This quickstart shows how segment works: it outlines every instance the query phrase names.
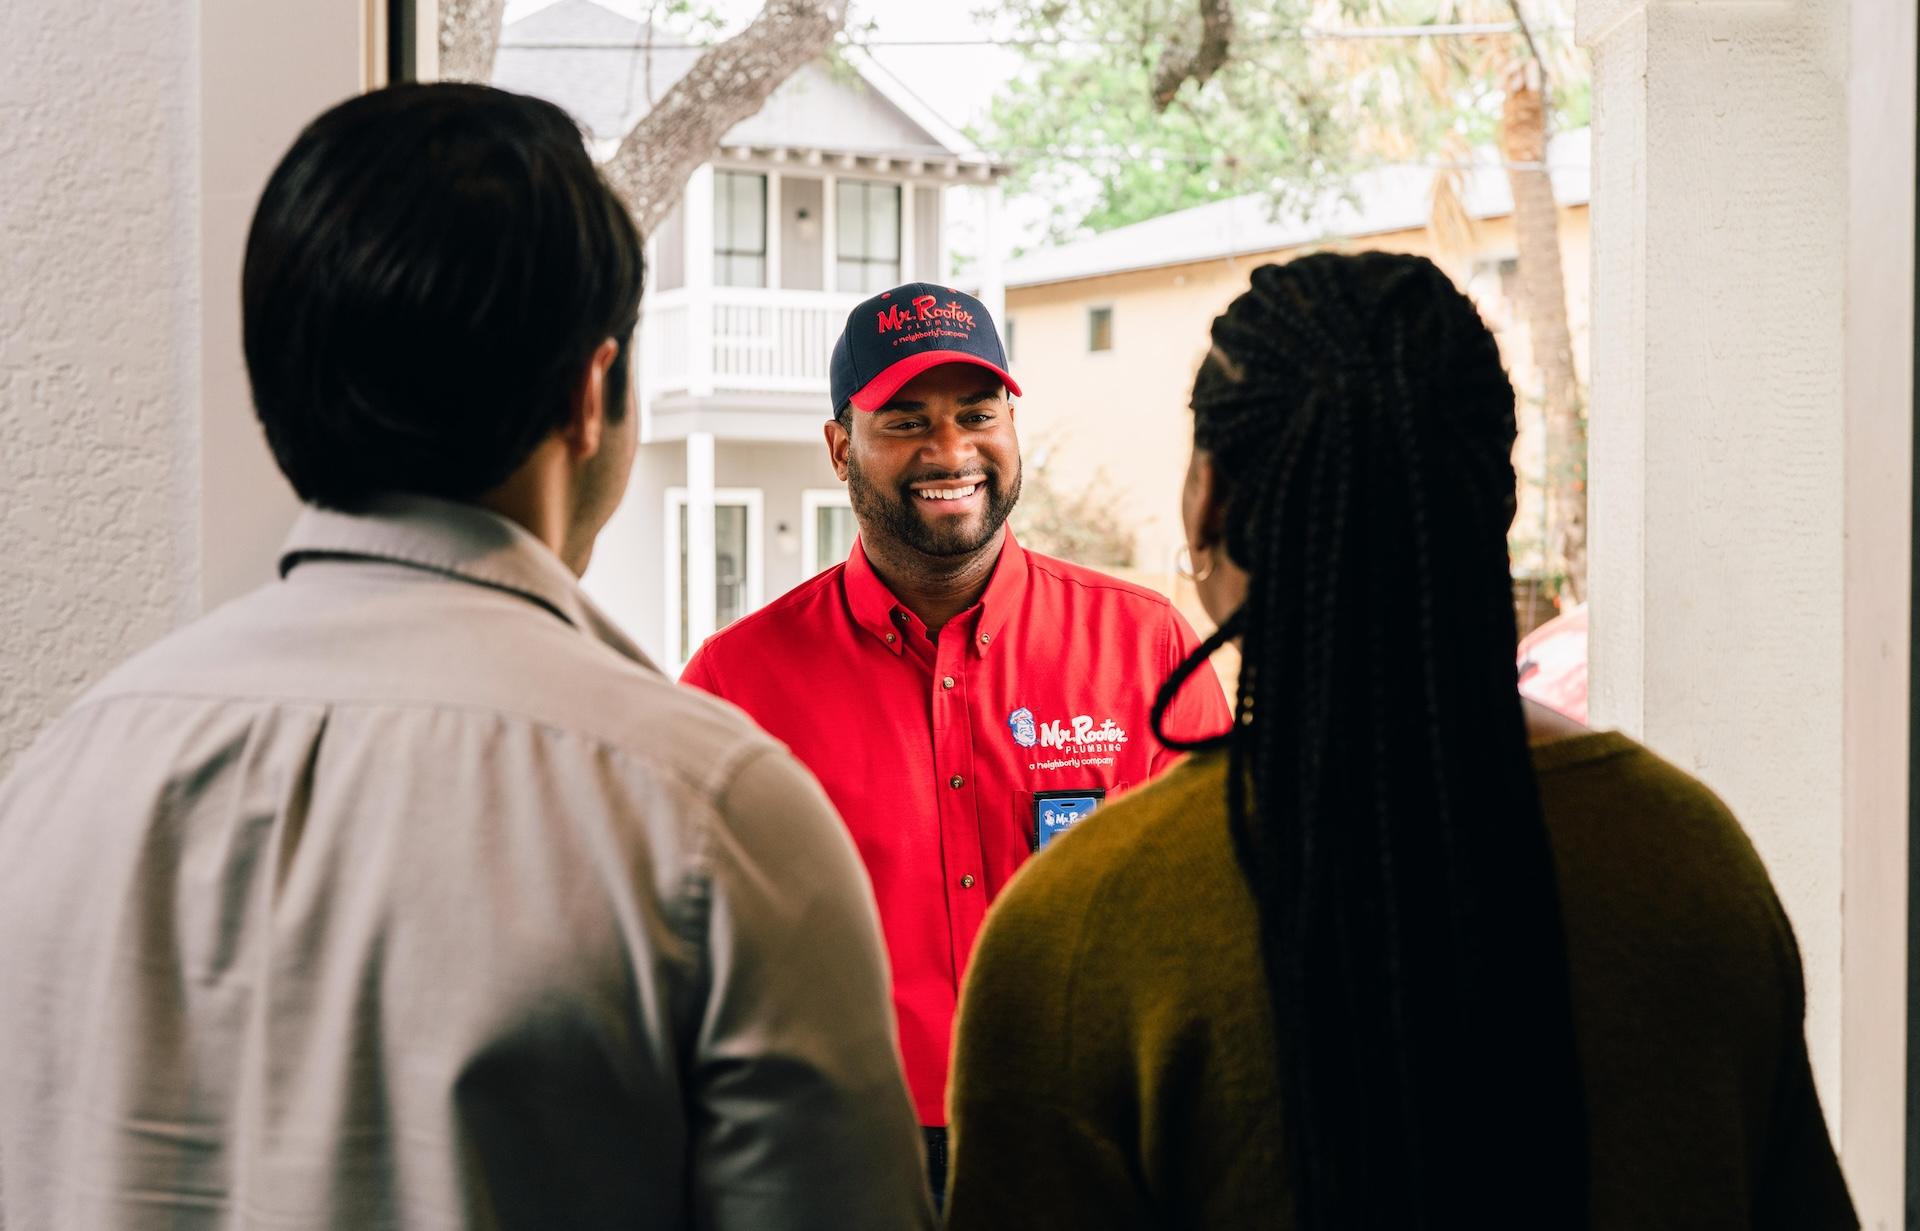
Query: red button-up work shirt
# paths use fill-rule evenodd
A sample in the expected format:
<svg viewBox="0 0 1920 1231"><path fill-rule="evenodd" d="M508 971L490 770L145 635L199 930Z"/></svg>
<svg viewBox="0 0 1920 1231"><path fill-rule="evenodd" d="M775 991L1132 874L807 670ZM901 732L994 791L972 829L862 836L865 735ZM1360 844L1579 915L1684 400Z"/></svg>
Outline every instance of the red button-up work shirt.
<svg viewBox="0 0 1920 1231"><path fill-rule="evenodd" d="M1198 640L1164 596L1019 547L1009 534L983 599L947 624L936 641L879 579L858 543L847 560L711 637L686 667L682 680L735 703L789 747L816 775L844 819L869 870L890 955L894 999L906 1072L922 1124L943 1126L952 1023L960 980L990 902L1029 855L1034 841L1034 792L1105 788L1108 799L1166 769L1176 755L1152 737L1149 716L1158 687ZM1231 721L1224 695L1210 667L1201 669L1185 688L1166 721L1169 732L1184 737L1220 733Z"/></svg>

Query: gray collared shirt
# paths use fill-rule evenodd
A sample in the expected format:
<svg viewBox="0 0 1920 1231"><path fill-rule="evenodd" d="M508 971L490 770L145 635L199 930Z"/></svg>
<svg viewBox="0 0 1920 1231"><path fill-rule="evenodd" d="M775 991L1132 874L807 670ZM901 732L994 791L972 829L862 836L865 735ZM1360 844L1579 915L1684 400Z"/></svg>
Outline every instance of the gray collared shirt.
<svg viewBox="0 0 1920 1231"><path fill-rule="evenodd" d="M43 735L0 789L0 1227L21 1231L109 1228L898 1228L930 1225L915 1121L901 1077L873 899L851 842L813 779L734 709L666 681L590 603L560 560L518 526L469 506L406 497L359 517L309 510L292 532L278 581L198 621L118 669Z"/></svg>

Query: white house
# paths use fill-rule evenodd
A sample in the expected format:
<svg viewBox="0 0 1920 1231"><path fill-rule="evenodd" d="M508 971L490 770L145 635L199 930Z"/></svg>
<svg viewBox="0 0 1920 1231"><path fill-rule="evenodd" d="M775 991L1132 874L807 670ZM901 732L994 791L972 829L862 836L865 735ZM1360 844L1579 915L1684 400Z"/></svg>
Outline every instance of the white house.
<svg viewBox="0 0 1920 1231"><path fill-rule="evenodd" d="M992 231L998 210L998 169L877 62L850 50L840 61L807 64L781 87L758 114L729 131L711 162L695 172L677 209L648 239L649 285L637 345L642 444L628 498L598 547L587 587L667 669L676 670L705 636L846 556L855 532L845 492L826 460L822 426L830 416L827 369L831 346L853 305L873 292L907 280L950 281L949 213L971 201L979 206L984 259L968 283L999 316L1003 299ZM681 36L649 29L588 0L564 0L505 29L493 81L561 104L586 127L595 152L604 158L701 54Z"/></svg>

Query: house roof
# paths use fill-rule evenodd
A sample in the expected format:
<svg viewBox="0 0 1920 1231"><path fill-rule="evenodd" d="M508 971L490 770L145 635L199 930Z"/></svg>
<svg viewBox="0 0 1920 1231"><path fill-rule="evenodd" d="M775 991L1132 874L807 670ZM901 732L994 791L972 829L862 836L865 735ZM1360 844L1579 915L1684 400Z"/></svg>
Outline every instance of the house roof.
<svg viewBox="0 0 1920 1231"><path fill-rule="evenodd" d="M1350 181L1348 193L1326 191L1310 208L1274 214L1268 196L1253 194L1187 209L1069 243L1031 251L1006 265L1006 284L1011 287L1038 285L1270 251L1327 241L1425 227L1430 215L1435 172L1427 166L1396 166L1362 172ZM1563 206L1586 204L1590 187L1590 131L1582 128L1552 138L1547 159L1557 201ZM1464 174L1462 197L1468 213L1477 220L1511 214L1512 198L1504 170L1494 150L1482 149Z"/></svg>
<svg viewBox="0 0 1920 1231"><path fill-rule="evenodd" d="M551 100L575 115L598 151L609 152L691 68L703 52L678 33L656 30L657 46L649 46L649 28L590 0L562 0L504 28L492 77L495 85ZM970 171L991 163L880 65L851 48L843 56L852 73L818 60L803 66L775 91L765 107L727 132L720 148L816 151L844 156L966 164Z"/></svg>

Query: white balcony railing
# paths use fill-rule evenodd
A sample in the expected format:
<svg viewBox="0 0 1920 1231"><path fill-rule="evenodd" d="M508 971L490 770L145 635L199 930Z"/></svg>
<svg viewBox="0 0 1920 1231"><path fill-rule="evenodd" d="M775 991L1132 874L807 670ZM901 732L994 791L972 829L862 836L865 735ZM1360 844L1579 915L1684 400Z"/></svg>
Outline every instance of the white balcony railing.
<svg viewBox="0 0 1920 1231"><path fill-rule="evenodd" d="M827 395L830 353L851 309L862 297L843 293L716 287L667 291L648 298L641 325L642 381L650 397L680 393L701 396L723 391Z"/></svg>

